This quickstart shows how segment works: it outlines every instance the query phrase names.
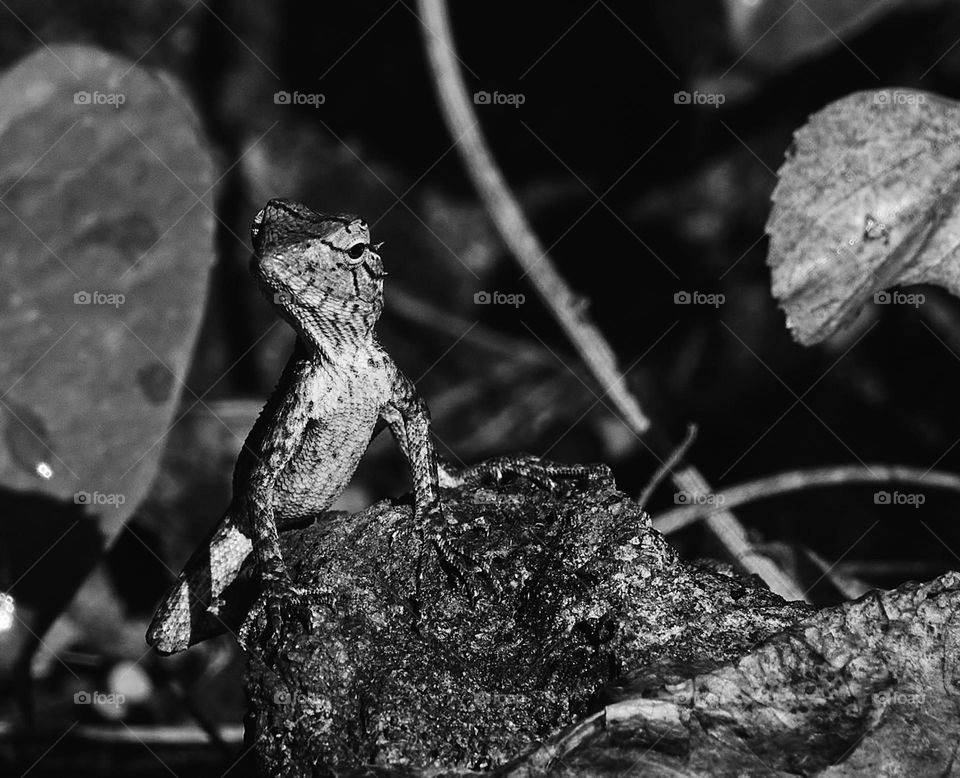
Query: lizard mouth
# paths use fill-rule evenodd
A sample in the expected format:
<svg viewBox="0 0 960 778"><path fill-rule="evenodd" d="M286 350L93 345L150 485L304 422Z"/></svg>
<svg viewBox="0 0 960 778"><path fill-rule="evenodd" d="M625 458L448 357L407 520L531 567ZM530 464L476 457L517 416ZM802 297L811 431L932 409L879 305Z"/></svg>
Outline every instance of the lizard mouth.
<svg viewBox="0 0 960 778"><path fill-rule="evenodd" d="M387 271L383 270L377 271L375 270L365 263L363 265L364 269L371 278L375 280L381 280L389 275Z"/></svg>
<svg viewBox="0 0 960 778"><path fill-rule="evenodd" d="M388 274L382 270L377 271L365 262L358 267L350 268L353 280L354 294L360 299L369 304L373 304L382 293L383 284L382 279ZM364 281L358 272L362 268L370 280Z"/></svg>

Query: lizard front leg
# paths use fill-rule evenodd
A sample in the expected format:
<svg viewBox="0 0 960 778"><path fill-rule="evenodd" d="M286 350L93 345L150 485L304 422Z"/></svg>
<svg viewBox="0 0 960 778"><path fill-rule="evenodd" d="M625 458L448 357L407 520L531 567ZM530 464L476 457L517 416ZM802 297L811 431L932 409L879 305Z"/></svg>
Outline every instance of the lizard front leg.
<svg viewBox="0 0 960 778"><path fill-rule="evenodd" d="M310 419L309 401L301 399L303 392L289 391L277 411L262 440L259 459L251 471L247 487L240 501L240 513L252 538L254 558L263 593L269 642L279 634L284 604L296 606L297 616L303 621L308 622L301 600L301 592L295 588L283 560L275 514L275 490L277 481L286 466L299 450ZM241 643L249 646L251 625L256 619L253 611L241 631Z"/></svg>
<svg viewBox="0 0 960 778"><path fill-rule="evenodd" d="M414 521L424 540L434 546L442 564L452 571L469 589L469 577L484 572L482 567L467 554L461 551L453 537L456 525L446 519L441 505L437 458L430 431L430 417L428 408L411 381L398 371L392 386L390 398L381 411L381 416L387 423L410 467L414 484ZM422 566L418 573L418 583L422 571Z"/></svg>

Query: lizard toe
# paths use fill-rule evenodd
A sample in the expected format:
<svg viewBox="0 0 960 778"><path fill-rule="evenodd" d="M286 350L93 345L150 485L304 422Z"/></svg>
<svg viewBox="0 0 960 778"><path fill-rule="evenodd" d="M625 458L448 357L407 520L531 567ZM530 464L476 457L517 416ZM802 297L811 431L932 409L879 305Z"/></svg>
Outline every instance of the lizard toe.
<svg viewBox="0 0 960 778"><path fill-rule="evenodd" d="M331 605L328 592L318 587L303 587L288 583L275 582L269 585L248 616L241 628L239 635L241 645L248 650L256 643L262 644L270 653L275 652L281 638L294 632L311 633L318 623L316 608L320 605Z"/></svg>
<svg viewBox="0 0 960 778"><path fill-rule="evenodd" d="M436 552L440 566L446 572L452 583L463 591L472 602L478 595L478 585L489 592L495 592L496 588L492 577L487 569L464 549L459 542L445 535L437 534L432 537L432 544Z"/></svg>

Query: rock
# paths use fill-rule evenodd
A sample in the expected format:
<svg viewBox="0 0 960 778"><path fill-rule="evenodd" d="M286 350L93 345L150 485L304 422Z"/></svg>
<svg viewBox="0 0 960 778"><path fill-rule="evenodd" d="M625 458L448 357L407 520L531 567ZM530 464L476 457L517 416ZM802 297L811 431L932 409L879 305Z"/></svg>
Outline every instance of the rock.
<svg viewBox="0 0 960 778"><path fill-rule="evenodd" d="M452 587L432 552L427 552L420 592L414 590L420 542L410 533L410 505L382 502L353 517L341 514L284 536L284 551L300 584L312 592L313 629L305 634L296 621L288 623L274 654L252 653L247 678L251 707L247 731L265 775L467 775L499 768L498 775L620 776L638 770L651 775L718 776L853 776L953 774L960 727L960 572L922 584L911 583L818 612L806 604L785 602L753 578L680 560L638 505L608 483L573 492L546 491L523 479L504 485L452 491L445 495L446 515L463 526L463 548L487 568L497 591L477 585L472 601L462 586ZM250 623L262 629L262 614Z"/></svg>
<svg viewBox="0 0 960 778"><path fill-rule="evenodd" d="M411 506L382 502L359 514L317 523L284 536L284 554L298 585L311 591L312 629L305 634L297 622L288 623L275 652L251 651L247 682L251 706L247 735L255 741L262 770L268 775L309 775L371 764L394 770L484 770L500 766L561 730L643 687L652 689L736 663L758 644L814 613L806 604L784 602L756 580L727 575L680 560L639 506L609 484L577 492L547 491L522 478L505 485L447 492L444 501L446 516L462 525L462 548L487 569L497 591L477 583L472 601L462 586L453 586L430 548L424 555L424 570L419 593L414 590L421 542L411 530Z"/></svg>

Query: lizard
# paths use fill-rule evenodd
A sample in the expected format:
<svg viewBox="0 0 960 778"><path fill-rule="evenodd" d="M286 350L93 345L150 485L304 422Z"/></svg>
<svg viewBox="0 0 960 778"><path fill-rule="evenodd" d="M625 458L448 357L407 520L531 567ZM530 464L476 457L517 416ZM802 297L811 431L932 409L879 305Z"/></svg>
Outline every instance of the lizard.
<svg viewBox="0 0 960 778"><path fill-rule="evenodd" d="M535 457L505 457L459 471L439 461L431 438L429 409L415 387L380 344L373 328L383 310L383 281L386 276L378 245L372 244L368 224L358 216L321 213L293 200L274 198L253 219L251 272L269 302L296 333L296 345L277 385L247 437L234 469L232 502L205 542L195 551L161 603L147 631L146 641L161 654L175 653L224 630L229 597L225 593L251 558L265 601L268 629L276 630L287 606L301 606L304 593L294 585L283 561L278 533L298 527L329 508L347 485L371 439L384 427L390 428L411 470L414 489L413 519L425 546L431 546L447 571L460 580L485 573L456 545L455 528L443 517L441 489L511 474L527 476L550 488L560 479L610 477L607 469L542 462Z"/></svg>

